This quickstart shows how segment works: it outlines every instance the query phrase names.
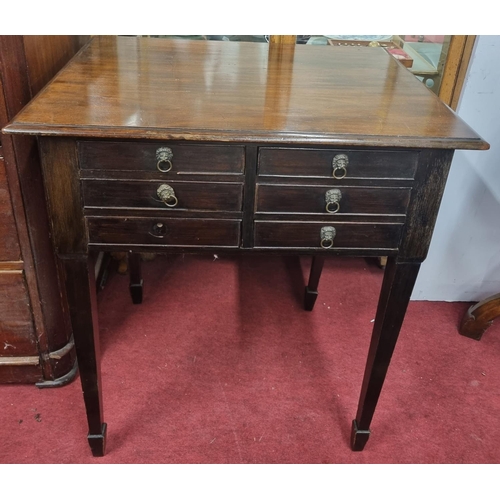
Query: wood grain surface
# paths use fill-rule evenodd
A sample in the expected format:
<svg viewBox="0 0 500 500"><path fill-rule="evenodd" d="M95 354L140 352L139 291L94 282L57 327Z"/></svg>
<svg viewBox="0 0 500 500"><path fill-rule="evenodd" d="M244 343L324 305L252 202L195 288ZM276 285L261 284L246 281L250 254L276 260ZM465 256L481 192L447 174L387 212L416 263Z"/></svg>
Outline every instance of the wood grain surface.
<svg viewBox="0 0 500 500"><path fill-rule="evenodd" d="M308 248L312 251L321 249L321 231L322 227L334 226L336 233L331 250L344 249L397 249L401 236L402 224L379 224L357 223L334 222L328 219L322 222L305 222L255 221L255 246L266 248Z"/></svg>
<svg viewBox="0 0 500 500"><path fill-rule="evenodd" d="M286 140L299 144L333 144L395 147L487 149L488 145L432 93L382 49L350 47L293 46L293 57L269 58L269 45L240 42L199 41L100 36L95 38L15 119L5 131L19 133L103 137L220 141L275 142ZM269 90L268 85L279 86L279 93ZM282 78L268 78L272 74L289 75Z"/></svg>
<svg viewBox="0 0 500 500"><path fill-rule="evenodd" d="M142 142L115 142L81 141L78 145L81 167L83 169L101 170L138 171L154 172L158 174L156 153L157 149L163 146L169 147L172 152L172 169L168 172L161 172L164 178L173 176L177 174L210 173L242 174L244 167L244 148L240 146L224 146L168 144L150 142L146 143ZM160 165L165 169L167 165Z"/></svg>
<svg viewBox="0 0 500 500"><path fill-rule="evenodd" d="M341 195L338 212L328 214L326 208L326 194L332 186L306 186L266 184L257 184L256 213L306 213L327 214L334 220L340 214L405 214L409 200L410 188L385 188L381 187L371 188L359 188L347 186L343 186L338 190Z"/></svg>
<svg viewBox="0 0 500 500"><path fill-rule="evenodd" d="M12 261L18 261L21 257L19 243L17 236L17 230L9 194L4 159L0 157L0 256L1 260Z"/></svg>
<svg viewBox="0 0 500 500"><path fill-rule="evenodd" d="M331 179L333 172L333 159L338 155L346 155L348 159L345 179L361 178L366 179L413 179L417 166L418 154L414 152L367 150L324 149L306 148L297 149L289 148L266 148L259 149L259 175L302 177L322 177Z"/></svg>
<svg viewBox="0 0 500 500"><path fill-rule="evenodd" d="M0 310L3 312L0 316L0 329L2 344L2 356L30 356L39 354L34 335L34 327L29 303L27 297L26 282L22 271L0 271Z"/></svg>
<svg viewBox="0 0 500 500"><path fill-rule="evenodd" d="M192 182L166 181L119 181L98 179L82 181L83 200L86 207L120 207L163 210L176 212L188 210L215 211L242 211L243 183L222 183L206 182L202 183ZM178 201L174 207L168 207L158 196L157 191L159 187L167 185L173 189Z"/></svg>
<svg viewBox="0 0 500 500"><path fill-rule="evenodd" d="M91 243L139 245L159 245L185 247L238 247L240 243L240 220L205 219L177 219L161 217L157 218L129 217L125 218L113 217L88 217L89 239Z"/></svg>

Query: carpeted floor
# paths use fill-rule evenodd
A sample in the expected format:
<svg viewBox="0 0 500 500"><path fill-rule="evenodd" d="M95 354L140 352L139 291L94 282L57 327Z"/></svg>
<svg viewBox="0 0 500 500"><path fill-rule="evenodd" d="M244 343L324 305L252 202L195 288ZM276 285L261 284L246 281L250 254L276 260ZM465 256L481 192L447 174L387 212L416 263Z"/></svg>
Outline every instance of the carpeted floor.
<svg viewBox="0 0 500 500"><path fill-rule="evenodd" d="M0 386L0 463L498 463L500 459L500 386L500 329L494 324L479 343L460 336L456 327L469 304L411 302L372 426L372 435L363 453L351 453L348 442L351 422L354 418L382 275L379 267L362 259L331 258L325 265L315 310L309 313L302 310L302 294L310 260L306 258L258 257L160 256L144 265L144 304L135 307L129 300L127 276L113 275L99 298L105 419L108 424L108 449L105 458L92 458L86 440L87 429L79 380L60 389L40 390L32 386Z"/></svg>

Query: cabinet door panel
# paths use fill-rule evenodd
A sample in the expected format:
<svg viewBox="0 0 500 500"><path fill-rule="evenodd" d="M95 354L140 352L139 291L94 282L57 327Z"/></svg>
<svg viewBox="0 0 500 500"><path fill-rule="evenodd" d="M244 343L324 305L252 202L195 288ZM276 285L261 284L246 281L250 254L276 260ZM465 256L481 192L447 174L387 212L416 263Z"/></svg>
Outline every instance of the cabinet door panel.
<svg viewBox="0 0 500 500"><path fill-rule="evenodd" d="M0 157L0 261L20 261L20 250L17 235L17 231L13 214L10 196L7 182L4 159Z"/></svg>
<svg viewBox="0 0 500 500"><path fill-rule="evenodd" d="M23 272L21 271L0 271L0 348L2 352L2 356L34 356L38 355L28 294Z"/></svg>

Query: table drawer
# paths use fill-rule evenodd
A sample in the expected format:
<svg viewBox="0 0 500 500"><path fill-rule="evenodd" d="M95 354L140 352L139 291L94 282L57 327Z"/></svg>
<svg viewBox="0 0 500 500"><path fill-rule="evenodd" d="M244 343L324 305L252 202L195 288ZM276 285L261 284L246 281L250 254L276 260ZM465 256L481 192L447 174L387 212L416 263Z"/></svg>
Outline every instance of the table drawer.
<svg viewBox="0 0 500 500"><path fill-rule="evenodd" d="M297 149L275 148L260 148L259 153L259 175L277 176L345 178L386 179L413 179L416 170L418 156L418 152L365 150L361 151L351 150L323 149Z"/></svg>
<svg viewBox="0 0 500 500"><path fill-rule="evenodd" d="M408 206L411 189L407 188L359 187L341 186L332 188L332 186L305 186L266 184L258 184L256 195L256 213L311 213L324 214L329 213L333 216L337 214L377 214L404 215Z"/></svg>
<svg viewBox="0 0 500 500"><path fill-rule="evenodd" d="M168 181L169 183L157 181L82 180L82 186L84 205L88 207L140 208L162 209L178 211L182 210L205 211L242 211L243 183L208 183ZM165 201L161 199L162 195Z"/></svg>
<svg viewBox="0 0 500 500"><path fill-rule="evenodd" d="M124 218L120 217L87 217L90 244L141 245L153 245L187 247L239 247L241 220L200 219L161 218L130 217Z"/></svg>
<svg viewBox="0 0 500 500"><path fill-rule="evenodd" d="M80 163L82 169L162 172L161 175L188 174L240 174L244 172L244 146L181 145L173 145L157 143L125 142L83 141L78 144ZM162 147L164 155L162 156Z"/></svg>
<svg viewBox="0 0 500 500"><path fill-rule="evenodd" d="M326 229L333 227L335 234L332 240L331 249L347 248L352 249L396 249L400 242L403 224L376 223L378 224L360 223L324 222L289 222L267 221L255 221L255 247L268 248L303 248L320 249L322 240Z"/></svg>

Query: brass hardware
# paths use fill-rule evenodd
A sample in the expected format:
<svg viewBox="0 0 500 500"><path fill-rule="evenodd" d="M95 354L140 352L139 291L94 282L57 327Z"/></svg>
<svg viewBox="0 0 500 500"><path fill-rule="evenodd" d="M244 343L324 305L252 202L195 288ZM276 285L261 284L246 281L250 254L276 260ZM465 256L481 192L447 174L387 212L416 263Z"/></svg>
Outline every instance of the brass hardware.
<svg viewBox="0 0 500 500"><path fill-rule="evenodd" d="M330 189L325 194L325 200L326 206L325 208L328 213L337 213L340 209L340 202L342 195L340 189Z"/></svg>
<svg viewBox="0 0 500 500"><path fill-rule="evenodd" d="M150 234L156 237L162 238L165 234L166 234L167 230L166 226L162 223L158 222L153 225L152 230Z"/></svg>
<svg viewBox="0 0 500 500"><path fill-rule="evenodd" d="M171 208L175 207L178 203L178 199L175 195L174 189L168 184L163 184L158 187L157 191L157 195L160 200L165 203L167 207Z"/></svg>
<svg viewBox="0 0 500 500"><path fill-rule="evenodd" d="M49 359L54 359L59 360L61 359L69 353L74 347L74 339L72 335L71 337L67 344L60 349L49 353Z"/></svg>
<svg viewBox="0 0 500 500"><path fill-rule="evenodd" d="M330 226L326 226L321 228L320 234L321 240L320 244L322 248L327 249L332 248L333 246L333 241L336 235L336 229Z"/></svg>
<svg viewBox="0 0 500 500"><path fill-rule="evenodd" d="M157 169L162 172L168 172L172 169L173 165L171 160L173 159L173 153L171 149L167 147L161 147L156 150ZM165 163L169 164L167 168L161 168L161 163Z"/></svg>
<svg viewBox="0 0 500 500"><path fill-rule="evenodd" d="M40 364L40 356L26 356L22 357L14 356L6 356L0 358L0 366L23 366L29 365L36 366Z"/></svg>
<svg viewBox="0 0 500 500"><path fill-rule="evenodd" d="M332 173L333 177L337 179L343 179L347 174L347 168L349 161L348 156L344 154L339 154L334 157L332 163L333 172Z"/></svg>

